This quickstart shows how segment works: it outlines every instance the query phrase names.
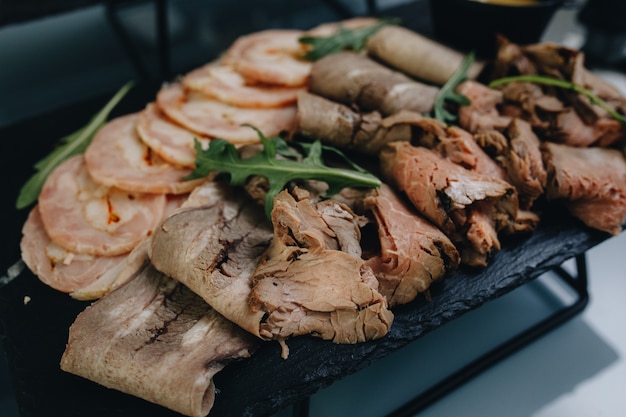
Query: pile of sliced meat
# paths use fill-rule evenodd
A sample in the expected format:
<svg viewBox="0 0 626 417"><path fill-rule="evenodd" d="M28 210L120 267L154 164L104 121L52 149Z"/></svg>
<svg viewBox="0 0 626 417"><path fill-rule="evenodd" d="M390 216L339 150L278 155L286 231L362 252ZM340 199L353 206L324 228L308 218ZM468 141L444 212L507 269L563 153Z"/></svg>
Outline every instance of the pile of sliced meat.
<svg viewBox="0 0 626 417"><path fill-rule="evenodd" d="M62 369L193 417L209 414L215 394L212 377L230 361L250 356L262 341L277 340L288 357L287 339L309 334L336 343L356 343L385 337L393 323L393 307L411 302L461 265L484 268L501 246L500 236L532 232L540 222L538 203L557 199L589 226L617 235L626 216L626 163L622 152L608 148L624 141L624 128L579 95L519 83L497 91L471 79L457 89L472 101L459 111L460 126L450 126L429 117L441 84L463 56L425 39L401 28L384 28L368 41L367 53L338 52L313 63L304 59L305 47L297 40L305 33L295 30L270 30L239 37L218 61L211 62L162 87L142 111L113 119L98 131L85 153L67 160L50 175L23 229L22 256L29 268L46 284L82 300L97 300L75 319L61 363ZM310 180L290 185L276 196L269 220L260 204L266 191L262 177L252 177L246 189L236 189L214 177L185 181L196 164L195 140L205 149L218 136L236 145L243 156L258 152L259 136L252 125L267 137L281 135L290 139L319 139L351 153L378 158L383 185L377 189L347 189L329 198L322 195L323 185ZM563 48L537 46L521 47L504 42L497 61L484 69L498 74L545 73L582 83L624 112L624 98L584 68L581 57ZM421 45L439 70L416 69L409 54ZM337 23L314 28L310 34L325 35L337 29ZM357 19L343 23L354 28L374 23L373 19ZM399 37L412 48L392 47ZM471 68L472 79L484 67L480 63Z"/></svg>

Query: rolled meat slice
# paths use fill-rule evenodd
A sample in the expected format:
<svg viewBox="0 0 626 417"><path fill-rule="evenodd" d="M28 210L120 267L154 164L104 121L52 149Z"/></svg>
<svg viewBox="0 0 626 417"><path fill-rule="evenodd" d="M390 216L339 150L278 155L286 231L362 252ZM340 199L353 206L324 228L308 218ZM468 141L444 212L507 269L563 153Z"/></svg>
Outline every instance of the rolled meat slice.
<svg viewBox="0 0 626 417"><path fill-rule="evenodd" d="M394 71L358 53L345 51L329 55L315 62L312 69L309 85L309 91L320 96L348 105L357 105L360 111L365 112L375 110L379 111L384 115L390 115L405 110L423 113L431 111L435 98L439 91L436 87L416 82L400 72Z"/></svg>
<svg viewBox="0 0 626 417"><path fill-rule="evenodd" d="M162 88L157 95L157 104L160 110L177 123L195 133L214 138L221 138L235 144L257 143L260 141L256 131L246 124L252 125L258 129L267 137L274 136L284 131L290 131L295 120L296 106L276 108L245 108L232 106L216 100L210 99L199 93L190 92L186 93L180 84L171 84Z"/></svg>
<svg viewBox="0 0 626 417"><path fill-rule="evenodd" d="M139 269L136 277L91 305L77 317L70 329L66 348L61 359L61 369L107 387L133 395L191 417L205 417L212 408L216 390L212 377L233 360L249 357L257 347L257 340L220 315L200 298L178 282L159 272L148 264Z"/></svg>
<svg viewBox="0 0 626 417"><path fill-rule="evenodd" d="M366 46L368 53L377 59L405 73L424 81L439 85L444 85L461 64L464 58L463 54L411 30L399 26L387 25L378 31L368 39ZM475 79L482 70L484 63L476 62L468 70L468 79Z"/></svg>
<svg viewBox="0 0 626 417"><path fill-rule="evenodd" d="M196 156L196 151L194 145L194 139L198 139L202 144L203 148L206 148L210 139L206 137L193 132L169 120L158 108L154 103L149 103L146 108L139 113L136 128L138 134L141 140L151 149L166 161L177 166L191 168L195 168Z"/></svg>
<svg viewBox="0 0 626 417"><path fill-rule="evenodd" d="M139 139L136 129L138 118L138 114L131 114L116 118L106 123L96 134L84 154L85 163L91 177L97 182L106 186L113 187L131 192L165 194L185 194L194 189L204 179L188 180L183 179L193 171L188 168L179 168L165 161L155 152Z"/></svg>
<svg viewBox="0 0 626 417"><path fill-rule="evenodd" d="M315 139L342 149L353 150L364 154L375 155L388 143L396 141L410 141L412 136L412 126L423 117L420 113L403 111L388 117L384 117L377 111L362 113L353 110L347 106L307 92L303 92L298 95L298 109L295 133Z"/></svg>
<svg viewBox="0 0 626 417"><path fill-rule="evenodd" d="M114 256L130 252L137 244L151 234L153 230L162 220L168 202L164 194L149 194L128 192L98 184L90 177L81 153L65 161L54 170L48 177L39 196L39 209L46 232L53 242L72 252L97 256Z"/></svg>
<svg viewBox="0 0 626 417"><path fill-rule="evenodd" d="M283 107L293 104L299 91L305 89L300 87L285 87L262 84L251 84L238 72L232 66L217 62L213 62L187 73L182 80L183 86L189 90L199 92L209 97L234 106L240 107L263 108Z"/></svg>
<svg viewBox="0 0 626 417"><path fill-rule="evenodd" d="M310 73L311 63L304 59L304 48L298 40L304 32L298 30L284 29L269 29L240 37L230 46L223 56L223 62L228 65L232 65L235 70L251 83L257 83L293 87L302 87L306 85Z"/></svg>

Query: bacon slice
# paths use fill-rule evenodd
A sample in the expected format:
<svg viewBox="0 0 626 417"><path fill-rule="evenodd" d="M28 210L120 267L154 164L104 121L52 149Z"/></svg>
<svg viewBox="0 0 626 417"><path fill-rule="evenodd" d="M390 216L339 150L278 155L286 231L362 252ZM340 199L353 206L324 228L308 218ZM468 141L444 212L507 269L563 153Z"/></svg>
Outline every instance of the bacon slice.
<svg viewBox="0 0 626 417"><path fill-rule="evenodd" d="M158 108L154 103L149 103L146 108L139 113L136 128L138 134L141 140L150 148L166 161L172 164L183 167L191 168L195 167L196 153L194 146L194 137L202 143L203 147L207 146L210 139L201 135L196 134L168 119Z"/></svg>
<svg viewBox="0 0 626 417"><path fill-rule="evenodd" d="M184 87L190 90L199 92L207 96L231 105L241 107L264 108L283 107L293 104L299 91L303 91L305 88L272 86L264 84L251 84L238 72L231 66L218 63L211 63L196 69L185 75L182 81Z"/></svg>
<svg viewBox="0 0 626 417"><path fill-rule="evenodd" d="M243 36L237 39L223 56L224 63L230 65L246 79L253 83L258 83L294 87L305 86L308 80L312 63L303 59L304 48L298 40L304 32L297 30L273 29L258 32Z"/></svg>
<svg viewBox="0 0 626 417"><path fill-rule="evenodd" d="M98 256L114 256L129 252L155 228L162 219L166 205L166 195L133 193L97 184L90 177L82 155L76 155L58 166L46 180L39 197L39 208L44 226L52 241L70 251Z"/></svg>
<svg viewBox="0 0 626 417"><path fill-rule="evenodd" d="M31 210L22 230L22 238L20 244L22 259L31 271L45 284L61 292L70 293L79 290L92 284L109 271L124 262L124 255L102 257L75 253L67 250L52 242L45 231L38 205Z"/></svg>
<svg viewBox="0 0 626 417"><path fill-rule="evenodd" d="M259 109L235 107L218 101L210 99L199 93L186 93L180 84L171 84L162 88L157 95L157 105L168 117L191 131L206 136L223 139L235 144L259 143L258 134L248 126L242 125L249 124L257 128L267 137L278 135L282 131L290 131L294 123L296 111L295 106L281 108Z"/></svg>
<svg viewBox="0 0 626 417"><path fill-rule="evenodd" d="M132 192L166 194L181 194L188 193L198 185L203 179L188 181L183 178L191 173L191 169L175 167L162 159L139 139L135 128L138 120L138 114L130 114L107 122L98 132L85 152L85 163L91 177L97 182L104 185Z"/></svg>
<svg viewBox="0 0 626 417"><path fill-rule="evenodd" d="M188 416L205 417L213 406L216 389L212 378L231 360L249 357L257 347L257 340L221 316L200 298L181 284L147 265L139 269L136 278L97 301L80 314L70 328L68 343L61 360L61 369L88 379L97 383L147 400Z"/></svg>

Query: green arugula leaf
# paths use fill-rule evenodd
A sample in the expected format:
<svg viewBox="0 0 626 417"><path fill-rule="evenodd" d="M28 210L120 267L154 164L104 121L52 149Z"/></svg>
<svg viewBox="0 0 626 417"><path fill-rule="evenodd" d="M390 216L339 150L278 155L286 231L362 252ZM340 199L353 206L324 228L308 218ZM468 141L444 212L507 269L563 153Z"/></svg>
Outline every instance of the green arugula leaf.
<svg viewBox="0 0 626 417"><path fill-rule="evenodd" d="M468 71L472 65L475 59L474 53L470 52L465 58L461 64L440 90L436 97L433 107L432 117L447 124L455 123L459 119L457 115L452 113L446 109L446 105L450 102L460 105L466 106L472 104L466 96L455 91L458 85L465 81L467 78Z"/></svg>
<svg viewBox="0 0 626 417"><path fill-rule="evenodd" d="M49 174L61 163L72 156L84 152L95 134L105 123L110 113L132 86L132 82L129 82L120 89L110 100L84 127L69 135L60 139L59 144L51 153L36 163L34 167L37 172L22 186L16 202L16 208L21 209L25 208L36 202L45 181Z"/></svg>
<svg viewBox="0 0 626 417"><path fill-rule="evenodd" d="M326 182L329 186L328 195L333 195L347 187L378 187L382 184L378 178L350 161L350 165L356 169L335 168L325 165L322 156L323 149L332 149L328 147L322 147L321 143L317 141L305 147L305 154L301 160L285 159L277 158L281 151L288 147L287 143L282 139L278 137L268 139L261 132L257 130L263 146L263 151L253 157L244 159L240 158L236 148L230 143L221 139L215 139L210 142L209 147L205 150L197 139L195 140L196 160L196 169L185 179L192 179L204 177L215 171L230 174L230 185L243 186L251 175L260 175L266 177L269 184L269 190L265 198L265 214L270 218L275 196L293 180L318 180ZM332 150L338 154L343 155L340 151Z"/></svg>
<svg viewBox="0 0 626 417"><path fill-rule="evenodd" d="M362 50L365 46L367 39L384 26L398 23L398 19L381 19L379 22L373 25L361 28L349 29L340 26L336 34L325 37L309 36L304 36L298 39L300 43L311 45L312 48L306 52L305 57L310 60L315 61L325 56L347 49L358 51Z"/></svg>

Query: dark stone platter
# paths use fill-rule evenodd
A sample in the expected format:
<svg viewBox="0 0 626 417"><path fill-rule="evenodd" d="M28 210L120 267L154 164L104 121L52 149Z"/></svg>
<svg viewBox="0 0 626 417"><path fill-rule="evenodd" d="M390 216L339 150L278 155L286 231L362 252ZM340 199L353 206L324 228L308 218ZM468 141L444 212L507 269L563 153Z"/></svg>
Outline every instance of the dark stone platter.
<svg viewBox="0 0 626 417"><path fill-rule="evenodd" d="M422 296L410 304L394 309L395 319L390 333L380 340L354 345L338 345L308 337L289 339L290 356L287 360L281 359L278 343L267 343L250 359L229 364L214 380L219 391L211 416L268 416L347 375L354 373L434 329L536 278L541 274L582 253L608 238L607 234L591 230L572 218L557 205L545 209L540 227L535 233L506 241L485 270L462 270L432 285L429 300ZM48 288L27 270L9 284L0 287L0 338L6 353L19 408L22 417L85 416L96 417L177 416L175 412L60 371L58 364L66 343L69 327L78 313L88 305ZM59 110L0 130L0 152L2 176L5 196L1 202L6 224L3 235L3 250L0 254L0 266L2 273L19 258L19 240L27 212L14 210L14 202L20 187L31 174L32 164L49 152L55 140L71 132L98 110L109 97L104 97ZM115 111L113 116L139 110L154 97L159 85L137 85Z"/></svg>

